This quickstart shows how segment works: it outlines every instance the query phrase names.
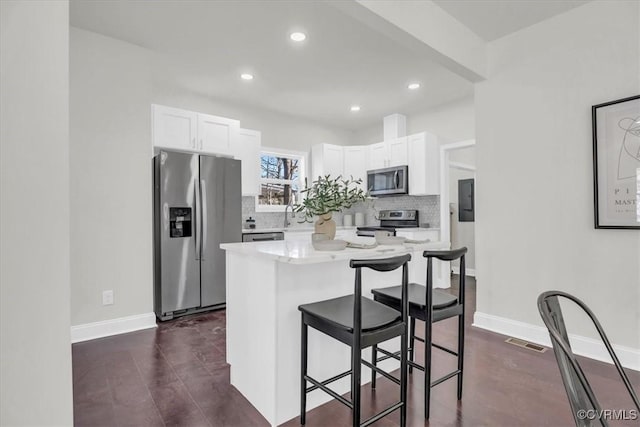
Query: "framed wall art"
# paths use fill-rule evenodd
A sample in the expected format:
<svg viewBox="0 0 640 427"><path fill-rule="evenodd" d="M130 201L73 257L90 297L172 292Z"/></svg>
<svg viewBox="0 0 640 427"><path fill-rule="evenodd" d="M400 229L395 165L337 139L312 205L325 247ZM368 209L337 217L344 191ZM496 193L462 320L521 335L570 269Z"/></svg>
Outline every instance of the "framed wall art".
<svg viewBox="0 0 640 427"><path fill-rule="evenodd" d="M592 106L594 188L595 228L640 229L640 95Z"/></svg>

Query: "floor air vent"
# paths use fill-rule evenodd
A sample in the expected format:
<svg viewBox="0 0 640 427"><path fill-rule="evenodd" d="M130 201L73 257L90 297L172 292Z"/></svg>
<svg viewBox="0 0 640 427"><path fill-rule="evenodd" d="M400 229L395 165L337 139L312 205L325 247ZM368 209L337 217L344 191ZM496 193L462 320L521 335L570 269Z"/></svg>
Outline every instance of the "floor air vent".
<svg viewBox="0 0 640 427"><path fill-rule="evenodd" d="M540 353L544 353L547 349L547 348L536 344L530 343L530 342L515 338L511 337L505 341L505 342L524 348L526 348Z"/></svg>

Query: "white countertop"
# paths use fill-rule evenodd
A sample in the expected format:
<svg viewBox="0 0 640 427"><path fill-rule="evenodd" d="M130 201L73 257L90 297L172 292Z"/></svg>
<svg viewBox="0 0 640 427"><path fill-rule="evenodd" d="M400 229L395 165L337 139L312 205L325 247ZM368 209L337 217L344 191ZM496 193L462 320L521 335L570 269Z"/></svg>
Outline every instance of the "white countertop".
<svg viewBox="0 0 640 427"><path fill-rule="evenodd" d="M307 232L311 233L314 231L314 227L315 226L311 225L307 227L291 227L285 228L281 227L269 228L261 228L249 229L243 228L241 232L245 234L256 233L285 232ZM339 230L356 230L356 226L337 226L336 229Z"/></svg>
<svg viewBox="0 0 640 427"><path fill-rule="evenodd" d="M261 228L249 229L243 228L241 232L245 234L256 233L285 232L313 232L314 228L312 225L308 227L291 227L285 228L281 227L269 228ZM435 228L431 227L429 228L416 227L412 228L396 228L397 231L415 232L426 231L439 231L441 228ZM336 229L339 230L349 230L356 231L357 227L355 226L337 226ZM370 227L374 227L378 225L368 225Z"/></svg>
<svg viewBox="0 0 640 427"><path fill-rule="evenodd" d="M310 241L294 240L288 241L282 240L280 241L233 243L220 244L221 249L253 256L272 259L281 262L295 264L311 264L358 258L377 258L393 256L416 252L416 254L421 254L423 250L434 249L446 249L447 245L443 242L431 242L419 244L387 245L380 245L372 249L361 249L349 248L339 251L318 251L313 248ZM361 237L356 240L361 243L374 243L374 238Z"/></svg>

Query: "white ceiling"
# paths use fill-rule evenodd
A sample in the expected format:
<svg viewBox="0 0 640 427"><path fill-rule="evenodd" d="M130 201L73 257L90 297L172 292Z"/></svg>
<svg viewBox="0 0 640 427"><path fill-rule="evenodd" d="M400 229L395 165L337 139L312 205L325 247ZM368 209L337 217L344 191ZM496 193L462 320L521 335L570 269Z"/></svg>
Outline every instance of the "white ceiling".
<svg viewBox="0 0 640 427"><path fill-rule="evenodd" d="M589 2L591 0L432 0L440 7L479 36L486 41L491 41L507 35Z"/></svg>
<svg viewBox="0 0 640 427"><path fill-rule="evenodd" d="M306 118L341 128L356 130L381 123L382 117L394 113L410 114L473 95L473 84L346 14L326 1L295 0L191 1L164 0L134 1L113 0L109 1L72 0L70 11L71 25L142 46L157 53L155 80L219 100L258 107ZM435 0L437 4L483 38L490 40L576 6L585 1L488 1ZM287 37L294 30L304 31L309 37L298 46ZM252 82L241 81L238 75L248 71L256 76ZM415 80L423 85L418 91L409 91L405 86ZM352 104L360 104L361 110L355 114L349 110Z"/></svg>
<svg viewBox="0 0 640 427"><path fill-rule="evenodd" d="M407 114L473 95L473 85L442 67L419 56L324 2L308 1L206 1L194 2L160 1L71 1L71 25L137 44L162 54L161 64L166 73L161 79L169 79L181 88L215 98L301 116L331 125L353 130L381 123L383 116L397 112ZM293 29L307 32L308 38L302 45L295 45L288 36ZM240 81L239 74L246 71L256 75L252 82ZM423 87L416 91L406 90L407 83L419 81ZM355 114L350 111L351 104L361 105L361 111Z"/></svg>

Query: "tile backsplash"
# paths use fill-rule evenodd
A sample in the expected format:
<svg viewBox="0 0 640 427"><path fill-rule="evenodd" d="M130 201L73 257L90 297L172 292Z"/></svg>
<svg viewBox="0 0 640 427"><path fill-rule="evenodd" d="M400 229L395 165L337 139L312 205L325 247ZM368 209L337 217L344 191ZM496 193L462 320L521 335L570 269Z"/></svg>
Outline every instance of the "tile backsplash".
<svg viewBox="0 0 640 427"><path fill-rule="evenodd" d="M417 209L419 212L419 219L421 224L428 223L430 227L439 227L439 196L390 196L369 200L358 204L349 209L335 213L333 217L338 225L342 225L342 216L345 214L353 214L357 212L361 212L365 214L365 221L366 225L379 225L378 214L379 210L398 209ZM246 223L245 221L250 217L256 219L256 228L278 228L283 226L284 217L284 213L280 212L275 213L271 212L256 212L255 207L255 198L250 196L246 196L242 198L242 213L243 227ZM296 218L291 219L291 228L298 227L309 227L312 223L298 223L301 219L299 214Z"/></svg>

